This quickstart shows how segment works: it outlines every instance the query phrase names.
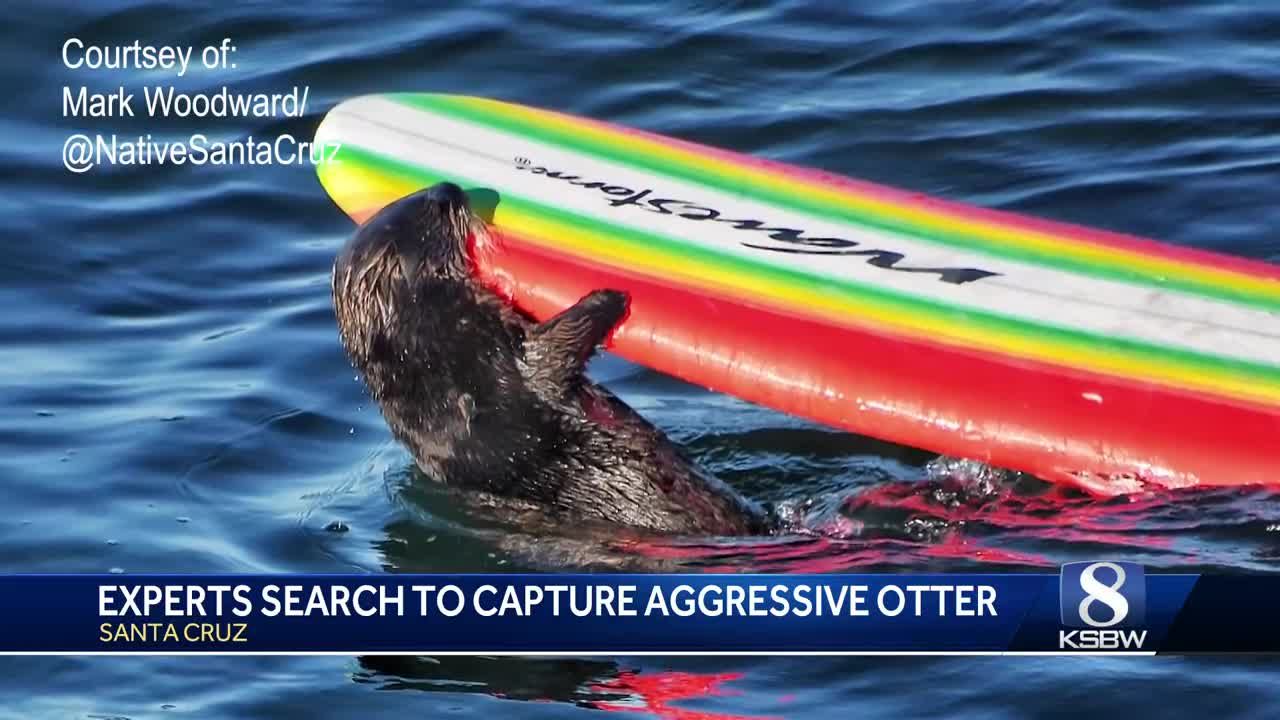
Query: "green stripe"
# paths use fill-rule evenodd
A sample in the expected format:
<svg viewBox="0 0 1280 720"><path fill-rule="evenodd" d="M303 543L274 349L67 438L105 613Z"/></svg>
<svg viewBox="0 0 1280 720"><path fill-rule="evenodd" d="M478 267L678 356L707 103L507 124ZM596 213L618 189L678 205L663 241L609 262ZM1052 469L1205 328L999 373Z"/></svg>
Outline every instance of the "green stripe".
<svg viewBox="0 0 1280 720"><path fill-rule="evenodd" d="M608 144L574 132L571 127L547 127L477 110L468 106L457 96L425 94L392 94L389 99L418 110L433 112L570 149L614 162L621 162L637 168L699 184L775 206L903 235L956 248L1095 276L1158 289L1172 288L1194 294L1238 302L1269 311L1280 311L1280 299L1188 278L1171 277L1113 263L1068 258L1045 251L996 243L978 233L960 230L950 231L923 227L919 223L871 211L860 211L797 191L766 189L750 183L741 176L721 171L697 169L653 155Z"/></svg>
<svg viewBox="0 0 1280 720"><path fill-rule="evenodd" d="M1184 349L1159 346L1129 339L1098 335L1078 330L1039 324L986 312L957 308L863 284L820 276L671 239L665 236L623 227L505 193L500 194L500 205L574 226L589 228L607 242L600 244L603 251L611 244L662 254L664 260L692 267L711 265L725 266L735 273L757 275L798 288L833 294L895 311L952 323L963 323L980 330L998 330L1043 343L1043 339L1052 339L1076 348L1105 347L1118 355L1141 361L1170 363L1186 369L1207 370L1262 384L1280 384L1280 369L1239 359L1208 355ZM420 165L412 165L362 148L343 144L342 164L363 165L378 173L395 177L417 186L424 187L446 179L473 187L478 184L458 173L446 172Z"/></svg>

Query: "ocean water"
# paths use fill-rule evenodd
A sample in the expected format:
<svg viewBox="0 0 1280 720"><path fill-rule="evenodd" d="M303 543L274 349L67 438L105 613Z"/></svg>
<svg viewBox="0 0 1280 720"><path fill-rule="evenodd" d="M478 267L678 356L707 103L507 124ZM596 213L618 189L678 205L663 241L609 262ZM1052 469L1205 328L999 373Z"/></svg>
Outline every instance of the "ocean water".
<svg viewBox="0 0 1280 720"><path fill-rule="evenodd" d="M58 159L71 133L151 134L156 139L310 136L326 108L353 94L406 90L472 93L549 107L933 194L1280 262L1280 6L1266 2L981 2L887 0L877 3L632 3L472 2L425 8L349 3L19 3L3 26L0 213L0 484L0 572L382 572L546 569L548 559L515 554L488 522L467 515L418 478L356 381L338 343L327 290L330 261L352 227L326 197L309 166L121 166L71 174ZM1275 717L1279 700L1274 663L1256 659L824 658L44 658L0 659L0 716L22 718L600 717L604 711L671 719L878 717L1113 717L1147 711L1165 717ZM604 357L592 373L687 447L707 467L752 496L774 502L812 523L845 522L846 538L671 542L673 563L690 570L1048 570L1065 561L1114 555L1170 570L1274 573L1280 562L1280 497L1257 489L1159 494L1101 502L1065 495L1035 480L816 427ZM191 91L282 92L309 87L305 116L264 120L154 117L118 118L63 118L63 86L101 91L155 84ZM93 45L200 45L233 39L235 69L190 71L66 69L60 49L72 37Z"/></svg>

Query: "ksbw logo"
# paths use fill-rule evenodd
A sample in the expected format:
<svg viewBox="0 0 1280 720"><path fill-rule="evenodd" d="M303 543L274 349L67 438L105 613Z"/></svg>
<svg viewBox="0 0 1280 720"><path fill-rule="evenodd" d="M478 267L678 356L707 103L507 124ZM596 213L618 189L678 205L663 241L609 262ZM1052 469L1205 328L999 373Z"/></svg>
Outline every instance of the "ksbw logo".
<svg viewBox="0 0 1280 720"><path fill-rule="evenodd" d="M1141 565L1129 562L1079 562L1062 565L1060 579L1060 602L1061 624L1073 630L1059 630L1059 649L1106 650L1140 650L1147 637L1147 630L1131 629L1145 624L1146 598L1145 574Z"/></svg>

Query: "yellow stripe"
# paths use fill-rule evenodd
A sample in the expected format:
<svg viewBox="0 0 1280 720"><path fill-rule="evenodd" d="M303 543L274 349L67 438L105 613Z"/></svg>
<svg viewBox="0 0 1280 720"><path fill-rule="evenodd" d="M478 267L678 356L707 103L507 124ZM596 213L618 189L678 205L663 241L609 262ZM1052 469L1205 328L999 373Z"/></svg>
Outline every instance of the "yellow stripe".
<svg viewBox="0 0 1280 720"><path fill-rule="evenodd" d="M721 174L741 176L768 190L805 194L858 211L896 218L930 230L978 235L1002 244L1030 249L1034 252L1073 258L1079 261L1144 269L1151 275L1174 275L1207 284L1227 287L1243 293L1256 294L1280 301L1280 281L1274 279L1111 247L1063 235L1057 235L965 218L936 211L888 201L804 179L791 177L699 153L642 137L600 127L536 109L484 98L459 97L468 104L551 128L572 125L574 131L614 145L623 145L670 161Z"/></svg>

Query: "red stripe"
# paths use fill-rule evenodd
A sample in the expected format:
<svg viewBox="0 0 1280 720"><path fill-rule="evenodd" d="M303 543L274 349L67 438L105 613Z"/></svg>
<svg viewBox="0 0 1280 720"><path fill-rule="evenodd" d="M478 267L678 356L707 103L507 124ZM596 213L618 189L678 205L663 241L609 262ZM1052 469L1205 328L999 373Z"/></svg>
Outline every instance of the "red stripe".
<svg viewBox="0 0 1280 720"><path fill-rule="evenodd" d="M1104 492L1120 488L1071 474L1081 470L1104 475L1133 474L1147 481L1166 486L1276 483L1275 439L1280 433L1280 414L1260 407L1225 403L1212 398L1036 362L1001 357L861 328L830 325L767 308L753 308L666 281L587 262L500 231L499 242L476 250L481 276L537 318L547 318L594 289L612 287L632 293L632 313L613 338L613 349L625 358L692 382L778 410L851 431L944 454L967 457Z"/></svg>

